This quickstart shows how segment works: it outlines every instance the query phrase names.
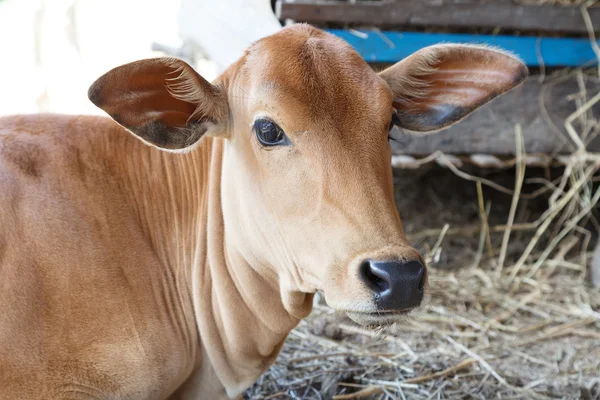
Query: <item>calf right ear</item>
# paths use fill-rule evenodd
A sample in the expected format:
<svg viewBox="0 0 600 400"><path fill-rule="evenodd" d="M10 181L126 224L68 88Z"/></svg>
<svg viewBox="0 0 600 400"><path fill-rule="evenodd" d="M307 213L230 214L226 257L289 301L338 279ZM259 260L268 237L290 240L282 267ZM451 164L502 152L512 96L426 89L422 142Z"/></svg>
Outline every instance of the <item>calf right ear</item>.
<svg viewBox="0 0 600 400"><path fill-rule="evenodd" d="M88 92L89 99L97 106L109 114L113 119L145 142L159 148L174 151L184 151L196 145L205 134L224 135L226 130L229 111L225 94L220 87L213 85L200 76L184 61L172 58L154 58L135 62L115 68L99 78L92 84Z"/></svg>
<svg viewBox="0 0 600 400"><path fill-rule="evenodd" d="M405 129L418 132L431 132L443 129L459 121L487 102L521 84L528 74L527 67L517 58L508 53L496 49L480 46L470 45L442 44L424 48L378 74L387 82L393 94L393 106L396 110L398 125Z"/></svg>

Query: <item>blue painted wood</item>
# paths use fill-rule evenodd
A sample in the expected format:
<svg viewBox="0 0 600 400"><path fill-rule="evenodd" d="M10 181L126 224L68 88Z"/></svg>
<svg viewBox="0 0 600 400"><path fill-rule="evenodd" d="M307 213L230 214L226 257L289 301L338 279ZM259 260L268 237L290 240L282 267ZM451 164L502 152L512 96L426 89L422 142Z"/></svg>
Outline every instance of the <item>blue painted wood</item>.
<svg viewBox="0 0 600 400"><path fill-rule="evenodd" d="M340 29L332 29L328 32L344 39L352 45L366 61L371 62L393 63L403 59L421 48L438 43L457 43L486 44L507 50L517 55L529 66L540 66L541 57L545 66L562 66L571 67L596 65L597 61L589 40L578 38L557 38L522 36L504 36L461 34L399 32L385 31L363 30L356 31Z"/></svg>

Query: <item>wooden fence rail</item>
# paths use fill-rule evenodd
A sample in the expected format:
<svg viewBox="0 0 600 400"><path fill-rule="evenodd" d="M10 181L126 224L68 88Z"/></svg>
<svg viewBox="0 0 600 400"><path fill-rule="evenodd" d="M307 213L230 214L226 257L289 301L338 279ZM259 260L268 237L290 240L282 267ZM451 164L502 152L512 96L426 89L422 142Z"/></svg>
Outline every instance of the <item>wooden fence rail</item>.
<svg viewBox="0 0 600 400"><path fill-rule="evenodd" d="M305 0L278 0L277 12L279 19L291 19L300 22L322 23L331 22L362 24L370 26L409 26L471 28L475 27L486 28L499 28L522 31L571 33L583 35L588 32L580 8L575 7L520 5L507 0L500 1L462 0L415 0L363 2L349 3L341 1ZM595 30L600 30L600 7L591 7L588 11Z"/></svg>

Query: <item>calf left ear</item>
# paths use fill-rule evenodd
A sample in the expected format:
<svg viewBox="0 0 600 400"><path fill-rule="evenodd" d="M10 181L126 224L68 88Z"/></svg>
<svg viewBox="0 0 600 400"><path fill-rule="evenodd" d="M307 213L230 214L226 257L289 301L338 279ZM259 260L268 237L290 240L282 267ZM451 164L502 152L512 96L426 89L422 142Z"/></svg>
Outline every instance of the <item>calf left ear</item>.
<svg viewBox="0 0 600 400"><path fill-rule="evenodd" d="M427 47L421 50L383 71L379 74L389 85L393 93L393 106L397 111L397 124L401 127L416 132L430 132L439 130L458 122L479 107L496 97L521 84L528 75L527 67L517 58L505 52L481 46L445 44Z"/></svg>
<svg viewBox="0 0 600 400"><path fill-rule="evenodd" d="M88 92L89 99L97 106L105 111L116 121L144 141L159 148L176 151L192 147L206 134L218 135L224 133L227 124L228 108L226 97L220 87L213 85L200 76L185 62L172 58L154 58L135 62L115 68L99 78L92 84Z"/></svg>

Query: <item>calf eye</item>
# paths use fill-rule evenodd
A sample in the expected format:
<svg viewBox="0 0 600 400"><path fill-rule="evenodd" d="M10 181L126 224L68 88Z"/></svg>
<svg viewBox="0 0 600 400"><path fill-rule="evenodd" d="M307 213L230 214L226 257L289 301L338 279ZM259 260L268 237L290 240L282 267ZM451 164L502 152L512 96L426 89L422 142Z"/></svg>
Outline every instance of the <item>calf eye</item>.
<svg viewBox="0 0 600 400"><path fill-rule="evenodd" d="M254 124L254 130L257 136L258 141L264 146L288 145L289 141L283 130L276 124L274 122L267 119L257 119Z"/></svg>

